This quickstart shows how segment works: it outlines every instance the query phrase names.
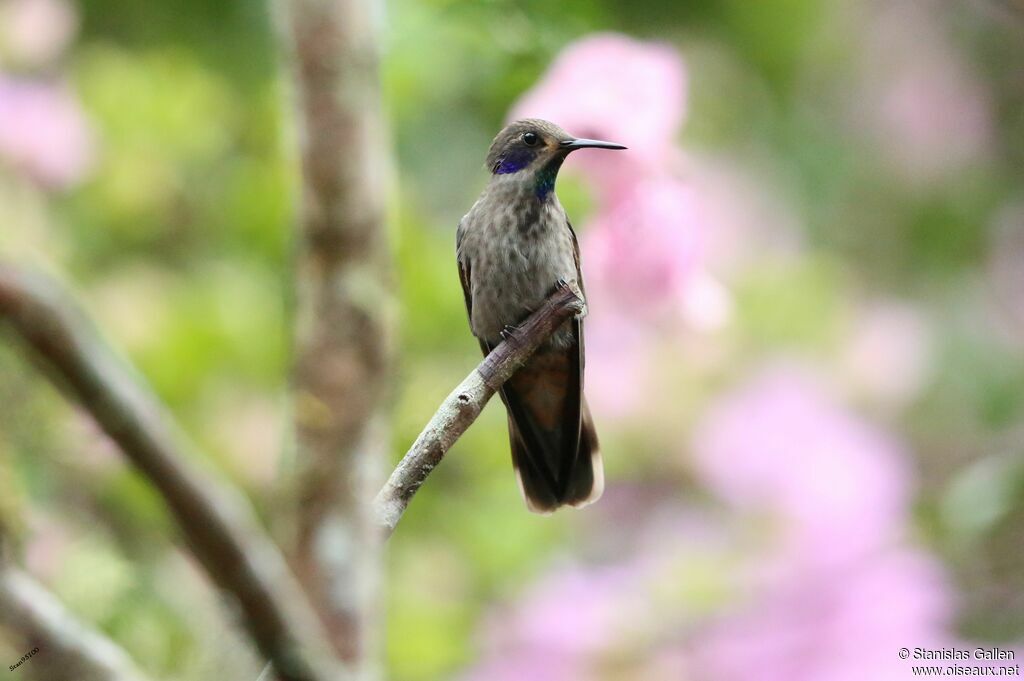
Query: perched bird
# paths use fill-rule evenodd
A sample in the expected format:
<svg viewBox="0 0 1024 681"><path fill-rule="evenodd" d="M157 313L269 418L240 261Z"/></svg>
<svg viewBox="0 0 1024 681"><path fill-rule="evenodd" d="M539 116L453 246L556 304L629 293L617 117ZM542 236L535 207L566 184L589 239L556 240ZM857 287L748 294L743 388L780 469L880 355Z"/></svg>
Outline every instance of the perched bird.
<svg viewBox="0 0 1024 681"><path fill-rule="evenodd" d="M487 187L459 224L456 237L457 262L472 331L486 355L547 298L562 281L583 293L577 238L554 191L557 174L568 154L582 148L625 149L621 144L573 137L555 124L539 119L525 119L509 124L493 139L485 164L491 175ZM500 393L507 410L513 465L526 503L531 512L548 513L565 504L580 507L597 500L603 491L603 470L595 429L583 395L584 348L582 314L558 328L522 368L505 383Z"/></svg>

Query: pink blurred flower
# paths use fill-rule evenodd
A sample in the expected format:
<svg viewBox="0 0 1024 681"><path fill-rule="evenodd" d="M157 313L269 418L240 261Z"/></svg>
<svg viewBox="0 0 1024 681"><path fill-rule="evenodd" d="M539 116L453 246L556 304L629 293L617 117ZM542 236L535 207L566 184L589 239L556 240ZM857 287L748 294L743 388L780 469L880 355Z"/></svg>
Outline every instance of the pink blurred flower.
<svg viewBox="0 0 1024 681"><path fill-rule="evenodd" d="M502 618L502 627L508 626L513 634L510 641L513 645L548 651L553 654L587 656L595 653L611 643L623 603L619 602L632 583L635 576L632 570L618 567L599 569L569 569L551 576L535 585L525 596L510 618Z"/></svg>
<svg viewBox="0 0 1024 681"><path fill-rule="evenodd" d="M899 646L936 648L950 645L948 586L936 562L922 553L904 548L873 555L850 565L845 570L818 574L796 570L780 572L780 578L764 585L744 609L716 620L691 643L697 677L714 681L889 681L908 678L908 662L898 659Z"/></svg>
<svg viewBox="0 0 1024 681"><path fill-rule="evenodd" d="M62 86L0 76L0 160L29 175L38 182L53 188L65 188L81 180L92 164L94 147L91 131L76 101Z"/></svg>
<svg viewBox="0 0 1024 681"><path fill-rule="evenodd" d="M592 306L586 321L586 349L587 353L586 392L590 407L597 416L610 418L621 418L639 405L644 394L644 378L647 368L646 356L650 338L635 323L613 307L604 308L599 296L589 296L590 300L597 302L597 313Z"/></svg>
<svg viewBox="0 0 1024 681"><path fill-rule="evenodd" d="M679 303L686 282L699 261L702 244L702 225L696 198L688 186L668 176L637 181L613 206L599 214L589 225L582 238L582 245L585 282L598 294L599 305L614 304L634 314L662 311Z"/></svg>
<svg viewBox="0 0 1024 681"><path fill-rule="evenodd" d="M907 664L895 655L900 646L940 647L951 644L949 587L936 560L920 551L903 546L908 529L910 476L902 450L895 441L844 411L806 372L790 367L777 367L763 372L712 410L695 438L696 471L708 486L738 510L751 514L768 513L778 531L777 542L752 562L742 580L747 597L739 609L718 618L691 643L698 677L716 681L891 681L908 677Z"/></svg>
<svg viewBox="0 0 1024 681"><path fill-rule="evenodd" d="M709 516L675 507L670 515L648 524L619 550L624 557L616 566L563 568L540 580L514 604L494 612L484 628L484 660L462 677L463 681L529 679L545 681L581 681L614 678L660 681L669 678L714 681L893 681L906 675L906 664L895 655L900 645L934 647L951 646L949 588L938 563L921 551L900 547L884 548L822 571L790 556L735 550L745 543ZM693 578L711 580L711 592L724 589L741 599L725 598L709 609L705 596L684 596ZM774 562L774 570L762 570L764 561Z"/></svg>
<svg viewBox="0 0 1024 681"><path fill-rule="evenodd" d="M539 681L557 681L582 680L589 677L586 671L588 665L598 653L613 644L616 631L621 623L622 600L636 580L632 570L623 568L592 569L571 568L552 574L529 590L511 611L496 613L487 627L486 647L488 661L469 672L464 681L504 679L535 679Z"/></svg>
<svg viewBox="0 0 1024 681"><path fill-rule="evenodd" d="M588 295L589 314L587 322L588 364L587 389L596 410L607 415L621 416L634 407L645 390L643 375L653 333L659 323L695 319L706 321L721 311L722 300L705 287L696 292L705 296L691 295L694 270L699 267L702 231L695 198L687 186L668 175L631 182L614 205L608 206L588 224L581 236L583 273Z"/></svg>
<svg viewBox="0 0 1024 681"><path fill-rule="evenodd" d="M653 326L637 307L630 308L615 301L615 292L597 286L587 289L590 312L586 320L586 346L587 352L586 393L592 411L599 420L624 418L649 405L646 399L650 392L651 381L658 378L656 366L651 360L660 356L665 350L660 341L667 337L673 353L679 353L679 345L675 336L680 330L670 324ZM650 302L678 313L677 320L689 328L702 332L714 331L725 325L732 316L732 299L727 290L702 270L687 278L687 285L676 292L680 295L677 305L667 306L657 301Z"/></svg>
<svg viewBox="0 0 1024 681"><path fill-rule="evenodd" d="M953 45L940 18L943 14L937 4L919 0L899 0L871 6L879 9L864 32L867 43L861 51L865 58L862 92L858 95L854 109L861 112L877 140L879 149L908 181L920 184L950 178L956 172L984 157L988 153L992 135L991 106L985 87Z"/></svg>
<svg viewBox="0 0 1024 681"><path fill-rule="evenodd" d="M64 0L0 0L0 55L22 65L31 66L44 66L58 58L76 32L78 20L73 7Z"/></svg>
<svg viewBox="0 0 1024 681"><path fill-rule="evenodd" d="M511 118L538 117L552 120L576 136L605 139L625 144L630 150L611 159L610 154L577 152L570 167L581 167L594 179L617 177L665 165L674 155L673 141L686 113L686 74L679 53L669 46L640 42L625 36L610 33L591 36L575 43L562 52L540 82L522 97L511 113ZM615 182L602 182L603 187L615 186Z"/></svg>
<svg viewBox="0 0 1024 681"><path fill-rule="evenodd" d="M693 620L693 614L686 611L677 584L684 567L690 560L717 562L724 547L722 528L704 516L679 507L663 507L645 524L635 526L633 532L623 533L617 563L601 566L572 565L560 567L538 581L513 603L493 612L485 624L482 638L484 659L463 677L463 681L503 680L582 681L627 678L639 681L663 681L665 673L675 674L685 668L684 635L674 633L680 622Z"/></svg>
<svg viewBox="0 0 1024 681"><path fill-rule="evenodd" d="M785 188L778 183L779 169L767 161L763 170L748 162L743 163L724 157L687 155L684 168L685 176L699 202L704 224L704 263L714 275L727 278L747 268L754 261L763 261L766 256L789 255L801 251L804 231L800 216L786 197Z"/></svg>
<svg viewBox="0 0 1024 681"><path fill-rule="evenodd" d="M904 531L909 492L909 477L905 457L897 442L842 410L809 375L787 366L768 370L713 407L695 436L694 461L698 474L709 488L740 510L767 514L776 520L786 552L813 563L830 564L844 561L899 540Z"/></svg>

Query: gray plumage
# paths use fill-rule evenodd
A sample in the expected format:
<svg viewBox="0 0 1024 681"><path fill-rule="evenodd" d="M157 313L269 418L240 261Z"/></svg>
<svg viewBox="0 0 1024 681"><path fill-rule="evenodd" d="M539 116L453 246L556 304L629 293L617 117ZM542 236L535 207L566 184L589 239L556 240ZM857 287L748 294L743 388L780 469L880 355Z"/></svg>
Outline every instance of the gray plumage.
<svg viewBox="0 0 1024 681"><path fill-rule="evenodd" d="M565 157L574 149L587 147L624 148L596 140L577 140L556 125L536 118L511 123L494 139L487 157L487 167L493 174L484 192L459 224L456 237L458 266L471 326L485 355L502 340L503 329L518 325L549 296L561 279L583 292L578 243L565 212L553 190L555 179ZM583 396L583 313L577 318L565 323L505 385L500 393L508 411L513 464L529 510L546 513L562 505L582 506L599 498L603 487L603 473L596 435Z"/></svg>
<svg viewBox="0 0 1024 681"><path fill-rule="evenodd" d="M501 341L501 331L508 325L514 326L545 300L560 279L579 286L580 280L576 262L574 237L563 208L555 195L542 203L533 196L533 187L517 174L497 175L458 226L457 251L460 264L465 265L472 261L471 296L474 302L470 322L474 336L493 345ZM569 343L567 324L551 338L561 344ZM537 202L533 211L523 210L522 205Z"/></svg>

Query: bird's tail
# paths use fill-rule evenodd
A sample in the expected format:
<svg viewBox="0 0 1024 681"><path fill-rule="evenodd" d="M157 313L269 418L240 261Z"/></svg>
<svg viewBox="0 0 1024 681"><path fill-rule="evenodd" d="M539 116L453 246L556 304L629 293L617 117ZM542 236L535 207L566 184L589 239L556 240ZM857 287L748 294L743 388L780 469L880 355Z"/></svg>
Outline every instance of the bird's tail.
<svg viewBox="0 0 1024 681"><path fill-rule="evenodd" d="M568 505L579 508L600 499L604 486L603 466L596 433L588 407L583 401L580 417L580 432L577 450L564 477L555 478L547 471L541 469L541 457L531 453L511 414L509 416L509 429L513 464L522 494L529 510L536 513L549 514L561 506Z"/></svg>

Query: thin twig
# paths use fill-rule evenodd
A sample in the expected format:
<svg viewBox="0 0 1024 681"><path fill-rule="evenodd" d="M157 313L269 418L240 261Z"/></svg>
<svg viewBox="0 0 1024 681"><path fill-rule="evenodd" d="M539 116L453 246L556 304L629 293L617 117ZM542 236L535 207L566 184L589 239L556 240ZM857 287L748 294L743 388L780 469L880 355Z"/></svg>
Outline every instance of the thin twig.
<svg viewBox="0 0 1024 681"><path fill-rule="evenodd" d="M374 500L373 507L377 523L385 538L392 533L412 498L449 449L477 418L490 398L561 324L584 309L583 301L568 285L558 288L509 338L500 344L449 394L398 465Z"/></svg>
<svg viewBox="0 0 1024 681"><path fill-rule="evenodd" d="M0 321L6 320L32 350L57 385L63 388L87 411L164 498L189 547L217 585L240 607L247 630L261 653L273 661L280 677L286 681L335 681L349 677L334 659L326 634L276 546L260 527L247 500L233 487L197 467L183 436L173 426L170 417L127 366L115 360L82 314L51 281L0 262Z"/></svg>
<svg viewBox="0 0 1024 681"><path fill-rule="evenodd" d="M37 650L33 656L23 662L24 668L16 670L31 678L49 681L144 681L145 677L123 650L99 632L88 627L68 612L57 598L16 567L0 564L0 627L16 633L29 649L26 653Z"/></svg>

